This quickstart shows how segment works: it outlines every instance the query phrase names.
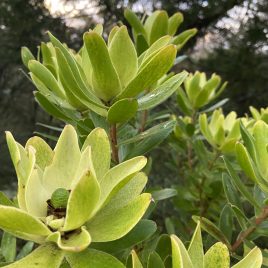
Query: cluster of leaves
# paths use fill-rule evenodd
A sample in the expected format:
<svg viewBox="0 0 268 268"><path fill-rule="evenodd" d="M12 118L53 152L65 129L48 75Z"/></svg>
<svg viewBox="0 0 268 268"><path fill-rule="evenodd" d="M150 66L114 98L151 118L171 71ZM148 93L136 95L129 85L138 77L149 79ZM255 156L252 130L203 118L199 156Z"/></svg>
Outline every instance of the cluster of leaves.
<svg viewBox="0 0 268 268"><path fill-rule="evenodd" d="M16 259L14 247L7 253L6 239L16 241L13 236L34 242L41 245L27 256L11 264L6 267L115 267L157 267L190 268L231 267L257 268L266 263L265 252L255 247L259 237L265 236L265 221L268 216L266 204L267 182L267 160L268 127L265 122L267 111L251 108L253 117L237 118L235 111L224 116L221 106L227 101L214 102L227 86L216 73L208 79L204 73L189 74L184 71L178 74L169 72L172 66L181 60L175 57L183 45L197 32L193 28L176 35L177 31L184 18L179 12L168 18L166 11L156 11L143 22L131 10L126 10L125 16L132 27L133 42L125 26L116 26L111 30L106 43L102 35L103 29L100 24L83 35L83 47L77 52L71 50L49 32L50 42L42 43L36 58L27 47L22 48L22 59L37 90L35 94L36 100L46 112L68 124L63 130L59 138L53 137L57 142L54 150L41 138L33 137L23 146L16 142L11 133L6 133L9 150L18 178L18 198L12 201L2 194L0 201L0 226L4 231L2 253L5 262L12 262ZM143 194L152 163L142 156L152 150L169 136L171 159L180 159L170 163L170 168L177 169L185 180L183 187L179 186L175 189L164 189ZM178 211L184 210L185 214L180 220L174 216L165 220L170 235L161 235L154 222L148 219L160 201L172 197ZM181 115L155 113L151 111L176 92ZM177 221L183 239L189 240L189 230L193 225L189 217L195 214L192 219L198 224L187 250L183 243L174 233ZM246 186L237 172L242 170L253 182ZM210 234L203 246L201 228ZM254 216L248 216L254 209ZM246 205L251 206L248 213ZM224 163L220 158L224 154ZM241 244L245 249L241 253ZM216 240L221 241L212 245Z"/></svg>

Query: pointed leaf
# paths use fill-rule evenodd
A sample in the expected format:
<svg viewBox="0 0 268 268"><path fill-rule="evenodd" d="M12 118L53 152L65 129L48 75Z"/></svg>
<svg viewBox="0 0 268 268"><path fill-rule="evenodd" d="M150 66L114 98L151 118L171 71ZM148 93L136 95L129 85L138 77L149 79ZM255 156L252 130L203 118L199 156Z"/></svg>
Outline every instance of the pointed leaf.
<svg viewBox="0 0 268 268"><path fill-rule="evenodd" d="M193 265L193 268L203 268L204 266L204 255L202 238L200 224L200 222L198 222L194 233L193 235L188 249L188 253Z"/></svg>
<svg viewBox="0 0 268 268"><path fill-rule="evenodd" d="M99 184L95 177L89 172L85 173L74 187L70 194L67 207L65 223L63 227L63 231L69 231L74 230L78 228L84 224L90 217L93 213L99 200L100 194L100 189Z"/></svg>
<svg viewBox="0 0 268 268"><path fill-rule="evenodd" d="M168 34L172 36L173 35L175 35L176 31L177 33L177 30L183 21L184 20L183 15L182 13L178 12L177 12L171 16L168 21Z"/></svg>
<svg viewBox="0 0 268 268"><path fill-rule="evenodd" d="M110 168L111 156L111 151L109 139L104 129L100 128L95 128L94 130L90 132L85 141L82 148L82 153L89 145L91 149L91 158L97 178L100 181L105 174L109 169Z"/></svg>
<svg viewBox="0 0 268 268"><path fill-rule="evenodd" d="M148 268L165 268L164 264L162 260L159 255L155 252L152 252L149 256L147 267Z"/></svg>
<svg viewBox="0 0 268 268"><path fill-rule="evenodd" d="M231 267L233 268L261 268L263 259L261 251L259 248L255 247L238 263L235 265Z"/></svg>
<svg viewBox="0 0 268 268"><path fill-rule="evenodd" d="M176 54L176 48L172 45L168 45L160 50L138 73L136 77L135 77L118 97L120 99L124 98L135 97L143 91L147 89L154 83L164 75L172 66L174 62Z"/></svg>
<svg viewBox="0 0 268 268"><path fill-rule="evenodd" d="M111 61L108 51L107 47L102 37L100 37L97 33L93 32L89 32L84 34L84 40L87 51L92 65L93 71L92 78L94 90L99 97L105 101L109 101L121 92L121 87L119 79L115 69Z"/></svg>
<svg viewBox="0 0 268 268"><path fill-rule="evenodd" d="M133 12L129 9L125 9L124 14L124 16L131 26L135 31L136 33L140 33L144 35L144 36L146 35L145 30L141 22L134 12Z"/></svg>
<svg viewBox="0 0 268 268"><path fill-rule="evenodd" d="M168 98L178 89L185 79L187 77L188 73L184 71L172 77L159 86L154 90L142 97L138 99L138 101L139 111L150 109L158 105L163 102Z"/></svg>
<svg viewBox="0 0 268 268"><path fill-rule="evenodd" d="M12 262L15 260L16 254L16 238L12 235L6 232L4 232L2 237L1 244L1 253L4 257L7 263L8 262Z"/></svg>
<svg viewBox="0 0 268 268"><path fill-rule="evenodd" d="M120 81L123 89L133 78L136 74L138 70L138 62L137 55L135 47L130 38L127 30L126 26L121 26L115 34L109 46L109 54L113 65L118 75Z"/></svg>
<svg viewBox="0 0 268 268"><path fill-rule="evenodd" d="M35 58L31 52L27 47L22 47L21 50L21 56L23 63L25 66L26 67L28 68L28 64L30 60L35 60Z"/></svg>

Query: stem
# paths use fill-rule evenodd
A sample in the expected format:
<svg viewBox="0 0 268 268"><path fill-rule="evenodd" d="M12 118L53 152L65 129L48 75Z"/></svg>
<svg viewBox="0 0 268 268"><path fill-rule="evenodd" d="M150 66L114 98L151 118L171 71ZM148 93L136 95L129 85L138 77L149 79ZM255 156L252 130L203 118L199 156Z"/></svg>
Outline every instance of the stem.
<svg viewBox="0 0 268 268"><path fill-rule="evenodd" d="M190 170L192 170L193 163L192 158L192 146L191 141L188 141L187 151L188 165Z"/></svg>
<svg viewBox="0 0 268 268"><path fill-rule="evenodd" d="M256 218L254 222L254 226L250 226L250 227L240 234L235 242L232 246L231 251L234 252L235 252L248 236L253 232L254 232L258 225L260 225L268 216L268 206L266 206L265 208L264 206L262 213Z"/></svg>
<svg viewBox="0 0 268 268"><path fill-rule="evenodd" d="M145 126L147 121L148 115L148 110L144 110L142 113L141 124L139 131L139 132L143 132L145 130Z"/></svg>
<svg viewBox="0 0 268 268"><path fill-rule="evenodd" d="M118 149L117 144L117 129L116 124L111 124L110 129L110 135L112 151L112 156L113 160L116 164L119 163Z"/></svg>

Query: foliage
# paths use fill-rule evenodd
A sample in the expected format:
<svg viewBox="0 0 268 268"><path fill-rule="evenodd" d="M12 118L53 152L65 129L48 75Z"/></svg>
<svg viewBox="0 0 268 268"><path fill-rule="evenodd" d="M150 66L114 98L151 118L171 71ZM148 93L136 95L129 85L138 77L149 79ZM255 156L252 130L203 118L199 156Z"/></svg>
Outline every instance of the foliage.
<svg viewBox="0 0 268 268"><path fill-rule="evenodd" d="M41 44L37 57L25 46L21 51L23 63L30 71L29 75L36 87L35 98L47 113L68 124L62 130L53 126L43 125L62 133L58 137L42 134L57 142L54 151L41 137L33 137L23 146L15 140L10 132L6 132L7 143L18 180L18 191L16 199L11 200L1 192L0 199L0 228L5 231L2 239L1 256L6 267L129 267L135 268L146 267L205 267L260 267L267 264L266 251L257 247L262 247L262 238L267 236L267 160L268 127L266 123L266 109L259 110L251 107L252 117L238 117L234 110L225 116L221 108L227 100L215 101L226 87L219 75L214 74L208 79L202 71L190 74L184 71L178 74L170 72L180 49L196 32L189 29L176 36L177 30L183 19L181 14L177 13L169 17L165 11L156 11L145 19L144 24L131 10L125 10L125 17L132 26L133 42L125 26L115 26L110 32L107 43L103 37L103 25L98 25L84 34L82 47L76 52L49 33L50 42ZM173 180L174 187L157 190L147 188L148 193L143 193L149 175L157 160L150 157L148 162L143 155L151 153L165 139L170 147L164 151L164 164L170 170L183 178L182 182ZM176 211L182 217L177 217L176 213L164 219L168 234L163 234L149 218L155 218L156 209L163 200L171 198ZM173 111L157 114L155 109L176 92L179 114ZM29 254L33 245L27 243L16 258L16 237L41 244ZM246 178L240 175L242 170L252 180L245 184ZM206 239L202 239L201 228L207 233ZM178 229L181 234L182 240L175 235ZM193 233L193 221L198 223ZM192 236L189 248L185 246Z"/></svg>

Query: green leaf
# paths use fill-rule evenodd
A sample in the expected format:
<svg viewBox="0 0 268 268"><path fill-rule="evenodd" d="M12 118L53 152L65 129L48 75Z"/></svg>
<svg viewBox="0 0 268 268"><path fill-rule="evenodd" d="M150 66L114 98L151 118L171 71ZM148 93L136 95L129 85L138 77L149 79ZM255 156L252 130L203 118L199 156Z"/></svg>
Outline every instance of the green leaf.
<svg viewBox="0 0 268 268"><path fill-rule="evenodd" d="M94 130L90 132L85 141L82 148L82 152L89 146L90 146L91 154L91 160L93 164L97 179L100 181L109 169L110 168L111 156L111 151L109 139L107 134L104 129L100 128L95 128Z"/></svg>
<svg viewBox="0 0 268 268"><path fill-rule="evenodd" d="M82 251L88 247L91 242L91 237L89 233L84 226L83 226L79 232L66 233L63 237L59 231L53 233L47 237L46 241L55 242L59 248L63 250L63 251L74 252L78 252Z"/></svg>
<svg viewBox="0 0 268 268"><path fill-rule="evenodd" d="M21 50L21 56L23 63L25 66L26 67L28 68L28 64L30 60L35 60L35 58L31 52L27 47L22 47Z"/></svg>
<svg viewBox="0 0 268 268"><path fill-rule="evenodd" d="M198 222L194 233L193 235L188 249L188 253L193 265L193 268L203 268L204 266L204 255L202 238L200 224L200 222Z"/></svg>
<svg viewBox="0 0 268 268"><path fill-rule="evenodd" d="M100 187L98 182L94 176L88 171L81 178L74 187L71 192L69 198L66 212L66 216L65 223L63 227L63 231L69 231L74 230L78 228L83 225L86 221L90 219L95 209L100 197ZM83 207L83 210L80 208Z"/></svg>
<svg viewBox="0 0 268 268"><path fill-rule="evenodd" d="M52 164L46 168L43 177L43 183L47 192L52 194L56 189L61 188L70 189L73 182L77 179L75 175L78 167L81 156L81 154L78 142L77 134L73 126L69 125L66 125L60 136L56 146L54 150L55 153Z"/></svg>
<svg viewBox="0 0 268 268"><path fill-rule="evenodd" d="M258 203L254 200L253 196L247 189L244 184L240 179L231 165L231 164L227 158L225 157L223 157L225 164L229 174L232 179L233 182L237 188L248 201L254 206L259 207Z"/></svg>
<svg viewBox="0 0 268 268"><path fill-rule="evenodd" d="M123 237L117 240L111 241L113 242L99 243L92 243L90 246L99 250L102 250L109 253L117 253L124 250L128 248L132 248L136 245L148 239L156 232L157 228L156 223L150 220L141 220L130 232Z"/></svg>
<svg viewBox="0 0 268 268"><path fill-rule="evenodd" d="M177 92L178 93L177 98L178 107L182 112L183 113L186 115L191 116L193 112L192 109L191 104L188 98L185 93L182 89L183 88L179 88Z"/></svg>
<svg viewBox="0 0 268 268"><path fill-rule="evenodd" d="M15 204L2 192L0 192L0 205L9 206L15 206Z"/></svg>
<svg viewBox="0 0 268 268"><path fill-rule="evenodd" d="M7 268L35 268L37 267L42 268L46 268L48 267L53 268L59 268L64 257L64 252L59 249L55 246L51 244L44 244L28 255L24 258L12 264L5 266Z"/></svg>
<svg viewBox="0 0 268 268"><path fill-rule="evenodd" d="M213 268L217 267L218 268L229 268L230 266L230 260L228 248L223 243L219 242L215 244L206 252L204 259L206 268Z"/></svg>
<svg viewBox="0 0 268 268"><path fill-rule="evenodd" d="M6 232L4 232L2 237L1 244L1 253L4 257L7 263L8 262L12 262L15 260L16 254L16 238L12 235Z"/></svg>
<svg viewBox="0 0 268 268"><path fill-rule="evenodd" d="M170 188L166 188L166 189L159 190L157 191L153 191L152 193L152 197L154 201L158 201L167 199L173 197L177 195L177 190L175 189Z"/></svg>
<svg viewBox="0 0 268 268"><path fill-rule="evenodd" d="M159 255L156 252L152 252L149 256L147 266L147 268L165 268L165 266L162 260Z"/></svg>
<svg viewBox="0 0 268 268"><path fill-rule="evenodd" d="M30 145L31 146L35 149L36 164L43 170L49 165L53 162L52 161L54 154L53 150L50 147L44 140L39 137L36 136L31 138L27 141L25 148L28 149Z"/></svg>
<svg viewBox="0 0 268 268"><path fill-rule="evenodd" d="M143 268L143 266L141 262L142 261L140 261L138 256L134 250L132 250L131 253L131 264L132 262L131 268Z"/></svg>
<svg viewBox="0 0 268 268"><path fill-rule="evenodd" d="M234 205L231 205L231 208L239 224L242 229L242 230L246 230L247 229L247 225L251 225L251 223L247 218L244 213L241 209Z"/></svg>
<svg viewBox="0 0 268 268"><path fill-rule="evenodd" d="M78 253L68 253L66 254L66 258L68 262L71 266L73 268L80 268L84 267L91 268L124 268L124 265L114 257L104 252L99 251L94 249L87 249L82 252Z"/></svg>
<svg viewBox="0 0 268 268"><path fill-rule="evenodd" d="M107 47L104 40L97 33L93 32L88 32L84 34L84 41L92 66L93 72L92 76L93 88L96 93L98 97L108 102L121 92L121 86L119 78L113 65L110 58Z"/></svg>
<svg viewBox="0 0 268 268"><path fill-rule="evenodd" d="M14 207L9 207L0 205L0 228L9 233L13 235L23 239L35 241L35 242L39 243L44 240L45 237L51 233L51 232L41 221L34 217L33 217L22 210Z"/></svg>
<svg viewBox="0 0 268 268"><path fill-rule="evenodd" d="M165 261L171 254L171 247L170 236L166 234L163 234L159 236L156 247L155 251L156 251L163 261Z"/></svg>
<svg viewBox="0 0 268 268"><path fill-rule="evenodd" d="M188 74L186 71L184 71L170 78L162 84L152 91L140 98L138 100L139 111L150 109L158 105L163 102L173 94L180 86L186 78Z"/></svg>
<svg viewBox="0 0 268 268"><path fill-rule="evenodd" d="M168 33L168 15L166 11L159 11L155 17L154 18L150 28L149 35L149 44L151 45L160 38Z"/></svg>
<svg viewBox="0 0 268 268"><path fill-rule="evenodd" d="M149 48L149 46L145 38L142 34L138 34L136 40L136 46L137 54L140 55L144 52Z"/></svg>
<svg viewBox="0 0 268 268"><path fill-rule="evenodd" d="M35 243L30 241L26 243L21 249L18 254L16 258L16 260L19 260L25 257L30 254L30 252L33 250L34 244Z"/></svg>
<svg viewBox="0 0 268 268"><path fill-rule="evenodd" d="M172 267L175 268L183 268L185 267L189 268L193 268L193 265L189 255L182 242L177 236L173 235L171 235L172 254Z"/></svg>
<svg viewBox="0 0 268 268"><path fill-rule="evenodd" d="M185 31L178 35L174 37L172 41L171 40L172 44L173 44L177 45L178 49L182 48L185 43L197 33L197 29L195 28L191 29Z"/></svg>
<svg viewBox="0 0 268 268"><path fill-rule="evenodd" d="M117 192L113 192L113 191L116 187L117 186L129 176L138 172L146 165L147 161L146 157L140 156L131 159L127 161L121 163L108 171L100 182L101 188L101 196L100 205L103 205L107 198L109 199Z"/></svg>
<svg viewBox="0 0 268 268"><path fill-rule="evenodd" d="M63 90L58 82L50 71L43 65L39 62L35 60L31 60L28 65L29 68L32 73L48 88L59 97L63 99L65 99L65 94Z"/></svg>
<svg viewBox="0 0 268 268"><path fill-rule="evenodd" d="M144 214L148 207L151 201L151 194L144 193L133 200L123 207L103 212L101 211L90 221L86 224L87 228L90 233L92 237L92 242L103 242L112 241L120 238L127 234L138 222Z"/></svg>
<svg viewBox="0 0 268 268"><path fill-rule="evenodd" d="M172 36L176 34L177 30L183 21L184 20L183 15L182 13L178 12L177 12L171 16L168 21L168 34Z"/></svg>
<svg viewBox="0 0 268 268"><path fill-rule="evenodd" d="M231 181L231 177L228 174L224 173L223 172L222 179L223 187L225 195L228 201L231 205L235 205L236 206L240 209L242 209L242 203L241 203L239 195L237 191L233 185Z"/></svg>
<svg viewBox="0 0 268 268"><path fill-rule="evenodd" d="M149 87L164 75L173 65L176 54L176 48L172 45L168 45L160 50L138 73L137 75L129 84L118 97L120 99L124 98L135 97L143 91L150 88Z"/></svg>
<svg viewBox="0 0 268 268"><path fill-rule="evenodd" d="M128 98L126 99L122 99L116 102L109 108L108 112L108 116L107 118L110 123L122 123L126 122L130 119L135 116L138 109L138 103L136 99L132 99Z"/></svg>
<svg viewBox="0 0 268 268"><path fill-rule="evenodd" d="M229 205L225 205L221 212L220 217L219 227L220 229L224 234L230 243L231 243L232 239L233 225L233 214L232 210Z"/></svg>
<svg viewBox="0 0 268 268"><path fill-rule="evenodd" d="M136 33L139 34L139 33L145 36L146 36L146 33L144 28L141 22L134 12L133 12L129 9L125 9L124 14L124 16Z"/></svg>
<svg viewBox="0 0 268 268"><path fill-rule="evenodd" d="M263 259L261 251L259 248L255 247L238 263L235 265L231 267L233 268L261 268Z"/></svg>
<svg viewBox="0 0 268 268"><path fill-rule="evenodd" d="M122 88L125 88L130 81L134 78L138 70L138 60L137 55L134 44L132 42L128 34L126 26L123 26L118 29L113 38L109 46L109 54L113 65L118 75Z"/></svg>
<svg viewBox="0 0 268 268"><path fill-rule="evenodd" d="M216 225L209 220L203 217L202 218L198 216L192 216L193 220L196 222L200 221L200 225L203 230L204 230L212 236L217 240L221 241L222 242L228 246L229 249L231 246L227 238L226 237Z"/></svg>

